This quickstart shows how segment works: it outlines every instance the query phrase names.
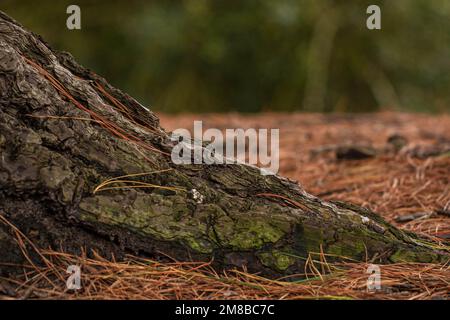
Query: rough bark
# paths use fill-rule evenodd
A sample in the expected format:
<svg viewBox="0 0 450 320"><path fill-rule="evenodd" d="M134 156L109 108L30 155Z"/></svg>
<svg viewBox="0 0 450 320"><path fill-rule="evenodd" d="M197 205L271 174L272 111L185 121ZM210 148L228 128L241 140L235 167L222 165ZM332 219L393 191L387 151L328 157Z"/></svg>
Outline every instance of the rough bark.
<svg viewBox="0 0 450 320"><path fill-rule="evenodd" d="M374 259L379 263L402 261L440 262L448 259L447 247L427 242L413 234L400 231L366 209L343 203L330 203L309 195L296 183L278 176L262 176L258 169L243 165L173 165L169 155L173 144L168 135L159 125L158 118L129 96L108 84L104 79L77 64L69 54L54 51L38 36L27 31L0 11L0 215L18 228L39 247L50 247L76 253L83 248L96 250L102 254L120 256L127 252L159 258L168 255L180 260L212 260L217 268L243 267L271 276L302 272L309 252L321 252L346 256L357 260ZM93 192L100 183L115 177L166 169L167 171L127 178L134 181L179 189L149 188L116 189ZM0 223L0 262L17 263L24 259L14 240L14 233L10 225ZM201 202L195 190L204 197Z"/></svg>

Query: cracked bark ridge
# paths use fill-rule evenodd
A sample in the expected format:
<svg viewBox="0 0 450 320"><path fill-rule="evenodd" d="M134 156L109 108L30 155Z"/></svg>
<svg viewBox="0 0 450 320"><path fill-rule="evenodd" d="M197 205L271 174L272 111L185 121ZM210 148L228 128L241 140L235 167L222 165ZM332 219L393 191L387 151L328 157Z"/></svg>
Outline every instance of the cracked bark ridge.
<svg viewBox="0 0 450 320"><path fill-rule="evenodd" d="M212 260L216 268L246 267L250 271L272 276L303 272L309 252L323 252L359 260L372 259L378 263L404 261L441 262L448 259L447 247L426 241L413 234L398 230L369 210L343 203L331 203L309 195L294 182L277 176L262 176L257 169L243 165L173 165L169 156L173 143L159 124L158 118L128 95L113 87L103 78L77 64L70 54L54 51L38 36L27 30L0 11L0 215L16 226L36 245L79 253L81 248L94 249L106 256L129 253L159 258L166 254L180 260ZM0 263L19 263L24 260L14 240L14 232L4 222L0 227ZM125 178L135 184L159 185L154 188L104 189L94 193L96 186L111 178L140 173L150 174ZM119 187L119 183L110 183L107 187ZM0 266L3 271L12 271L4 266Z"/></svg>

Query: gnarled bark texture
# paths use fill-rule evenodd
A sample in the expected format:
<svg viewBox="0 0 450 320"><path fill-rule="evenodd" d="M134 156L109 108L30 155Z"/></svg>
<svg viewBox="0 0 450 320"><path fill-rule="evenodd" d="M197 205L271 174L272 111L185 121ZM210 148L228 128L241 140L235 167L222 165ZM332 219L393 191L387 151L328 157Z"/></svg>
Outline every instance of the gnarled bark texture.
<svg viewBox="0 0 450 320"><path fill-rule="evenodd" d="M347 204L326 202L308 194L292 181L276 176L262 176L258 169L243 165L174 165L169 156L173 144L168 135L159 125L158 118L129 96L108 84L106 80L77 64L69 54L54 51L38 36L27 31L5 14L0 13L0 215L18 228L38 246L58 248L76 253L82 248L95 249L105 256L113 253L119 256L127 252L155 257L167 255L180 259L213 260L217 268L243 267L271 276L304 271L305 260L311 251L345 256L359 260L376 257L375 262L415 261L437 262L449 259L446 247L428 243L416 236L396 229L368 210ZM9 224L0 223L0 263L18 263L24 258L15 243L13 230ZM96 187L107 179L140 173L148 174L123 178L133 182L111 183L94 193ZM130 183L135 185L144 183L160 186L151 188L118 188Z"/></svg>

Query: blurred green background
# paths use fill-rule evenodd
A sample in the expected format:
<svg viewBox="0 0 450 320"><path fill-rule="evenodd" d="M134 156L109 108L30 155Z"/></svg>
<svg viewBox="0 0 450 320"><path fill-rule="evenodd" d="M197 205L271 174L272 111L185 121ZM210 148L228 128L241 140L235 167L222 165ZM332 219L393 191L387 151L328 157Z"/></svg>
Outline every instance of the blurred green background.
<svg viewBox="0 0 450 320"><path fill-rule="evenodd" d="M392 1L334 0L278 0L265 1L249 0L119 1L90 1L2 0L0 8L28 28L44 37L54 48L71 52L79 62L107 78L114 85L126 91L155 110L173 112L237 111L241 112L278 111L354 112L384 110L397 110L441 112L450 110L450 0L398 0ZM366 29L366 10L369 4L378 4L382 11L382 31ZM66 9L69 4L79 4L82 14L82 29L70 31L66 27Z"/></svg>

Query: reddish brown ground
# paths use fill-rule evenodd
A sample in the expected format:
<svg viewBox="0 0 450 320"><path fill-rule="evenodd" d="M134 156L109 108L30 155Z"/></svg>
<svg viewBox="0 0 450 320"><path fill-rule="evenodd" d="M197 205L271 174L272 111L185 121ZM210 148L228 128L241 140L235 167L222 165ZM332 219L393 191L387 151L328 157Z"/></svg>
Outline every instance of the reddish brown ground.
<svg viewBox="0 0 450 320"><path fill-rule="evenodd" d="M431 116L389 113L356 116L303 114L273 114L251 115L225 114L193 115L160 115L162 124L168 131L177 128L192 128L194 120L204 120L204 127L227 128L280 128L280 174L298 180L307 191L323 198L345 200L368 207L382 215L387 220L402 228L444 238L450 235L450 155L448 147L450 142L450 115ZM235 270L218 274L205 263L163 263L131 257L125 262L110 262L99 257L92 259L42 250L40 254L47 259L47 268L37 268L31 265L23 268L24 276L18 279L0 279L0 298L8 298L9 287L19 285L15 298L116 299L306 299L318 298L339 299L355 298L360 299L450 299L450 266L429 264L398 264L381 266L382 291L367 292L367 264L351 262L330 265L319 255L312 255L305 273L309 279L297 283L270 280ZM376 157L363 160L335 160L335 146L368 144L379 150L387 150ZM75 292L65 290L66 275L65 270L68 264L82 265L82 290ZM395 134L400 135L408 140L407 145L397 153L390 149L387 138ZM398 222L398 218L418 213L420 217L408 222ZM18 233L18 238L25 242L25 238Z"/></svg>

